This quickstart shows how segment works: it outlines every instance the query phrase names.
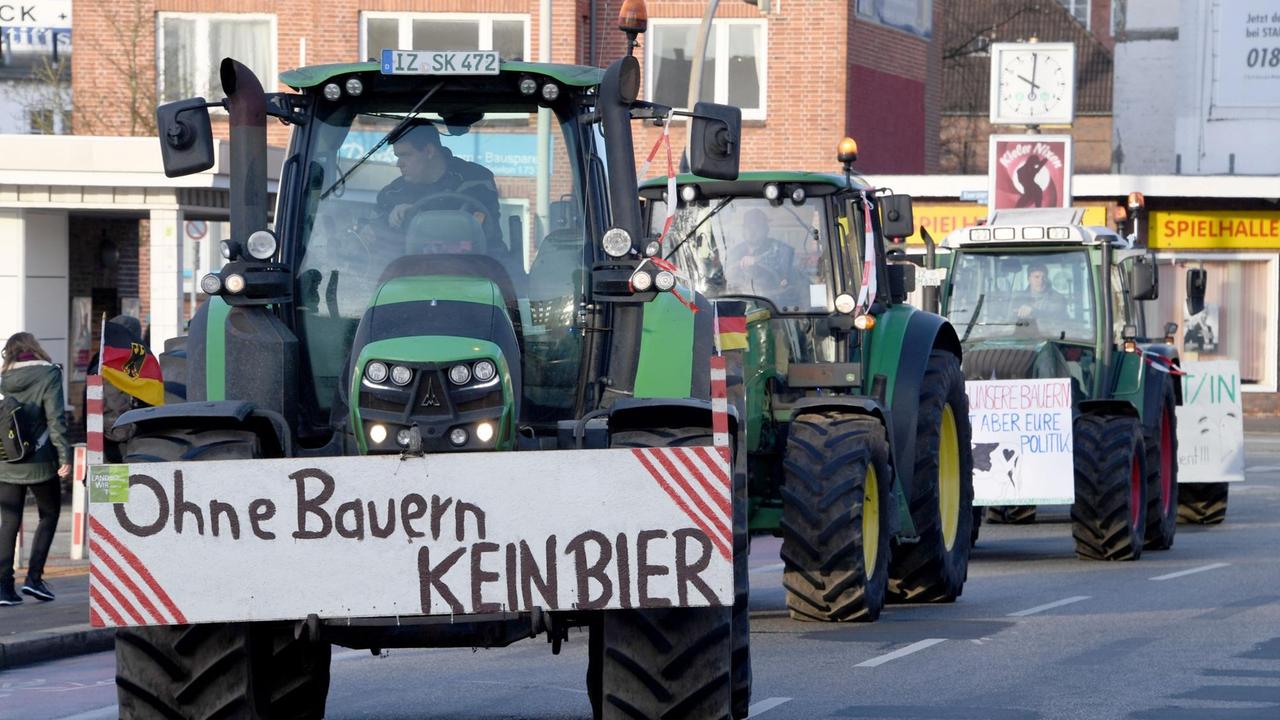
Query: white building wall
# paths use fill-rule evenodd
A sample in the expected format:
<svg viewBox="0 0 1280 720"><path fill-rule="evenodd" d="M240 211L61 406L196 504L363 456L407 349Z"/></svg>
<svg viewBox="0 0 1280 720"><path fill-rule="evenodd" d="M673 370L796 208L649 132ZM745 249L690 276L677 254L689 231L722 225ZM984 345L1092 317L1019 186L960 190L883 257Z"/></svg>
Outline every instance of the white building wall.
<svg viewBox="0 0 1280 720"><path fill-rule="evenodd" d="M56 363L66 366L68 354L69 317L69 263L68 216L64 210L0 209L0 300L0 343L14 333L24 331L32 333Z"/></svg>
<svg viewBox="0 0 1280 720"><path fill-rule="evenodd" d="M1177 57L1179 27L1177 5L1167 0L1126 0L1123 29L1118 34L1114 52L1113 143L1122 159L1113 170L1119 172L1141 174L1174 174L1177 170L1175 139L1176 117L1172 109L1177 106L1179 91Z"/></svg>

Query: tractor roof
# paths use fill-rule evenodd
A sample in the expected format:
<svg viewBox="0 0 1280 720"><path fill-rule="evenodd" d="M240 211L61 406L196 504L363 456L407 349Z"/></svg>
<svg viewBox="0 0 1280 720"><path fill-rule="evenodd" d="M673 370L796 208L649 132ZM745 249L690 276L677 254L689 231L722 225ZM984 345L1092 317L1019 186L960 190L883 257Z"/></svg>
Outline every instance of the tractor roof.
<svg viewBox="0 0 1280 720"><path fill-rule="evenodd" d="M764 186L773 183L805 185L809 195L816 196L832 194L847 187L845 177L838 174L797 171L752 171L741 173L737 179L731 181L705 178L687 173L678 174L676 180L679 185L695 184L699 187L700 193L703 197L744 196L762 196ZM648 178L641 185L641 194L646 197L660 197L660 193L666 189L667 180L665 176ZM854 190L868 189L872 186L862 177L854 175L852 179Z"/></svg>
<svg viewBox="0 0 1280 720"><path fill-rule="evenodd" d="M540 74L568 86L577 87L590 87L599 84L604 74L604 70L596 67L562 64L501 61L500 72ZM280 74L280 82L295 89L300 89L318 86L336 77L360 73L380 73L380 63L366 62L317 65L289 70Z"/></svg>
<svg viewBox="0 0 1280 720"><path fill-rule="evenodd" d="M1048 245L1099 245L1106 242L1125 248L1130 242L1110 228L1082 225L1084 210L1079 208L998 210L987 224L957 229L948 234L941 244L944 248L1011 247L1037 248Z"/></svg>

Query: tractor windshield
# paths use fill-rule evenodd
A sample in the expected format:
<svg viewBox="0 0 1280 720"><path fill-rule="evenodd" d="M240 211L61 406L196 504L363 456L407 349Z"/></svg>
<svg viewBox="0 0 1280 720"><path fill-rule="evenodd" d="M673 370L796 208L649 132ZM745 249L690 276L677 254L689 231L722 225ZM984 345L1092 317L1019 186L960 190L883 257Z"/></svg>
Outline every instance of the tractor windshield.
<svg viewBox="0 0 1280 720"><path fill-rule="evenodd" d="M681 205L663 241L662 253L680 267L699 291L709 297L744 296L766 299L783 313L828 313L832 308L832 265L825 253L828 229L821 200L798 206L787 201L777 204L760 197L716 197ZM661 234L667 210L662 200L652 201L650 233Z"/></svg>
<svg viewBox="0 0 1280 720"><path fill-rule="evenodd" d="M580 337L573 324L584 281L583 158L578 124L535 106L486 107L456 102L426 103L411 113L421 96L381 98L371 95L320 113L310 129L300 231L293 262L297 272L298 323L314 382L315 402L322 410L331 406L349 354L355 329L391 264L406 256L421 257L428 268L432 254L483 256L497 286L514 293L519 310L523 356L527 376L536 375L541 381L526 388L543 396L526 403L527 407L570 409L578 376ZM539 111L548 115L550 132L539 135Z"/></svg>
<svg viewBox="0 0 1280 720"><path fill-rule="evenodd" d="M1095 336L1094 304L1088 254L1082 251L1034 254L960 253L953 266L946 314L965 340L1000 338L1017 338L1064 340L1093 344Z"/></svg>

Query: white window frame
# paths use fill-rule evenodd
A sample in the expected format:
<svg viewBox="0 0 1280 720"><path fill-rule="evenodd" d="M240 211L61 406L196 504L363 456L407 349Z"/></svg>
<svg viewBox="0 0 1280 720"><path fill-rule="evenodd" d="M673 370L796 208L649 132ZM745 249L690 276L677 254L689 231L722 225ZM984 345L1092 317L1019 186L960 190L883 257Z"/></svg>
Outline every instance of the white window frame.
<svg viewBox="0 0 1280 720"><path fill-rule="evenodd" d="M1091 29L1091 24L1092 0L1057 0L1063 6L1073 18L1082 23L1086 29ZM1078 17L1072 8L1075 4L1082 2L1084 5L1084 18Z"/></svg>
<svg viewBox="0 0 1280 720"><path fill-rule="evenodd" d="M768 99L768 22L764 19L715 19L708 45L709 54L717 59L715 71L713 102L727 105L729 64L727 60L729 48L729 28L733 26L756 26L760 28L760 45L757 49L760 83L760 107L752 109L742 108L743 120L763 120L767 117ZM647 42L645 49L645 98L654 98L654 74L653 42ZM696 32L700 27L700 21L696 19L668 18L650 18L651 31L659 27L693 27ZM679 115L674 120L684 120Z"/></svg>
<svg viewBox="0 0 1280 720"><path fill-rule="evenodd" d="M363 60L372 56L368 47L368 20L373 19L393 19L398 21L398 49L409 49L412 45L412 20L464 21L476 22L479 26L479 50L493 50L493 21L522 21L524 26L523 39L523 56L526 63L532 61L531 52L531 15L526 13L444 13L422 12L411 13L380 11L361 11L359 22L359 57ZM380 52L383 48L378 48L375 52Z"/></svg>
<svg viewBox="0 0 1280 720"><path fill-rule="evenodd" d="M171 18L191 19L197 21L196 40L194 50L196 62L196 78L209 77L211 69L203 65L209 61L208 24L211 19L227 19L237 21L267 20L270 43L270 67L268 77L260 78L266 92L272 92L277 87L279 70L277 18L274 14L262 13L234 13L168 12L156 13L155 42L156 68L156 98L164 97L164 20ZM202 95L211 101L221 99L208 97L212 88L195 87L198 96ZM226 114L226 110L220 107L211 107L213 114Z"/></svg>
<svg viewBox="0 0 1280 720"><path fill-rule="evenodd" d="M1280 296L1273 292L1268 294L1266 301L1268 320L1266 331L1266 374L1265 383L1241 383L1241 392L1277 392L1280 381L1278 377L1277 344L1280 340ZM1242 253L1161 251L1154 254L1157 262L1164 261L1174 263L1203 261L1226 262L1232 261L1265 262L1270 276L1269 283L1272 288L1280 284L1280 256L1274 253L1260 252Z"/></svg>

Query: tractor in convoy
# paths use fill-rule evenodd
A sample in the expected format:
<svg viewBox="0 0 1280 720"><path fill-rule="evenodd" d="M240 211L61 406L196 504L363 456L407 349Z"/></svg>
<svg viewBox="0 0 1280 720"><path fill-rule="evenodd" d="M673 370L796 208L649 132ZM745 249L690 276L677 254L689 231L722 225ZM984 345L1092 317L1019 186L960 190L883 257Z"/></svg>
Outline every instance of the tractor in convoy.
<svg viewBox="0 0 1280 720"><path fill-rule="evenodd" d="M849 138L839 146L844 175L788 171L744 173L732 181L688 175L647 180L641 187L650 236L663 238L650 249L712 300L729 358L729 396L741 420L737 446L746 463L751 531L781 535L786 602L792 618L811 621L875 621L886 602L953 602L962 592L968 571L972 493L969 422L958 335L943 317L915 309L905 301L914 281L914 266L886 258L886 240L912 234L911 197L876 190L851 171L857 145Z"/></svg>
<svg viewBox="0 0 1280 720"><path fill-rule="evenodd" d="M302 68L281 75L293 92L265 93L251 70L228 58L219 67L226 100L196 98L162 105L157 113L165 171L171 178L209 169L216 151L207 107L225 108L230 124L231 237L222 243L225 265L199 280L205 295L185 337L167 344L163 360L172 403L131 412L118 421L136 428L121 466L97 467L94 530L117 541L119 564L95 558L93 621L115 625L120 716L323 718L332 645L374 650L407 647L497 647L544 634L555 653L574 626L589 629L588 692L595 717L746 717L751 681L746 605L746 488L742 476L718 485L713 442L713 310L702 293L646 269L631 124L667 118L674 110L638 99L641 67L630 52L606 69L506 61L493 52L386 51L379 61ZM881 395L809 403L796 441L818 448L821 434L841 427L841 476L850 484L871 477L873 498L893 492L884 425L902 374L887 360L870 365L865 385ZM600 525L568 542L477 543L441 558L453 531L496 536L495 516L454 494L495 485L516 508L515 535L579 514ZM737 108L697 102L690 115L691 167L703 177L736 178L741 121ZM643 465L657 484L580 508L574 498L611 479L592 457ZM376 544L388 536L419 548L408 603L392 599L401 585L380 580L391 557ZM269 229L266 174L266 122L293 127ZM947 389L930 388L929 430L965 447L960 410L947 410ZM928 372L955 378L956 339L934 322L926 333L942 347ZM875 300L882 334L911 332L915 325L884 291ZM631 519L679 504L693 525L636 530ZM646 24L643 3L628 0L619 19L633 49ZM335 504L344 492L389 493L392 487L418 488L395 502ZM707 578L716 562L731 566L721 592ZM263 494L237 511L228 499L255 487ZM851 522L861 484L838 500ZM810 458L800 470L815 484L828 478ZM800 512L830 512L813 492ZM283 495L271 478L290 471ZM235 575L219 576L224 551ZM820 584L846 570L811 575ZM271 524L292 521L293 535ZM810 531L804 542L831 542Z"/></svg>
<svg viewBox="0 0 1280 720"><path fill-rule="evenodd" d="M1074 467L1074 502L1070 510L1076 556L1093 560L1137 560L1144 548L1162 550L1173 544L1178 516L1176 406L1183 401L1178 356L1165 328L1152 338L1145 324L1144 303L1159 296L1155 258L1144 248L1136 247L1138 219L1144 207L1139 193L1130 196L1128 210L1132 231L1082 225L1082 209L1038 209L997 211L987 225L953 230L942 243L947 270L939 292L942 312L958 328L964 349L963 376L974 381L1039 378L1069 379L1073 422L1071 432ZM1203 270L1191 270L1188 276L1188 304L1203 304ZM1006 521L1027 522L1034 520L1034 505L999 508Z"/></svg>

